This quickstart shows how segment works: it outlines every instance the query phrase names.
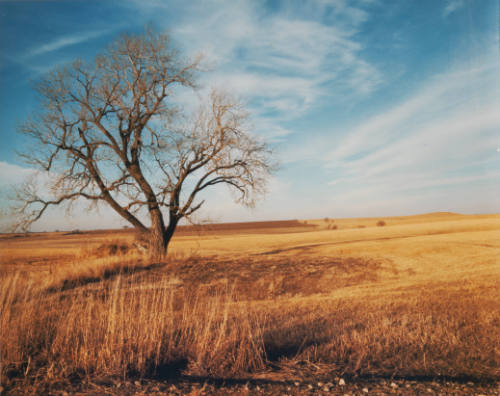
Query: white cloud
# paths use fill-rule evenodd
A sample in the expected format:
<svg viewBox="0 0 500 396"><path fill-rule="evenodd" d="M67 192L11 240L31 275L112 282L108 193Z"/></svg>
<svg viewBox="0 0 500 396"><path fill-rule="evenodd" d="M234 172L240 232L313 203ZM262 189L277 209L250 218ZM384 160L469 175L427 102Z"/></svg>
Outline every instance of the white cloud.
<svg viewBox="0 0 500 396"><path fill-rule="evenodd" d="M496 74L500 66L497 62L488 60L479 66L461 66L460 70L435 75L423 85L422 89L401 103L365 121L353 130L348 131L343 139L336 144L336 149L331 152L330 157L336 160L343 160L349 157L380 149L385 147L399 137L409 135L410 131L436 124L436 120L441 121L447 118L451 120L457 116L472 115L477 111L481 112L494 100L499 100L499 82Z"/></svg>
<svg viewBox="0 0 500 396"><path fill-rule="evenodd" d="M500 137L500 81L499 77L500 63L488 60L476 67L469 65L448 73L435 76L426 83L420 91L403 102L374 117L366 120L331 144L337 147L325 157L326 167L338 176L329 183L341 201L352 206L376 201L382 204L385 200L401 206L408 201L428 200L425 207L429 207L433 193L436 197L434 210L451 210L451 206L471 211L474 203L466 204L462 197L476 195L477 211L484 207L500 209L497 197L500 193L500 157L496 151Z"/></svg>
<svg viewBox="0 0 500 396"><path fill-rule="evenodd" d="M427 125L403 138L358 160L348 162L350 169L361 169L366 177L393 171L395 169L431 169L435 172L438 165L440 170L456 168L458 162L461 166L465 165L464 161L482 156L489 147L493 153L495 135L497 137L500 124L500 115L498 103L478 111L472 110L464 114L457 114L453 117ZM484 147L485 141L488 147Z"/></svg>
<svg viewBox="0 0 500 396"><path fill-rule="evenodd" d="M33 174L34 170L32 169L21 167L17 165L8 163L9 162L0 161L0 187L5 190L9 185L13 184L18 183L29 177Z"/></svg>
<svg viewBox="0 0 500 396"><path fill-rule="evenodd" d="M120 228L124 223L116 213L105 205L101 205L97 211L88 211L87 206L88 202L81 200L73 204L70 214L67 211L67 206L63 205L54 207L49 207L40 220L33 224L31 231L84 229L109 228ZM14 197L14 187L28 181L33 182L37 185L38 192L44 195L50 196L50 191L48 188L53 177L44 172L31 168L26 168L6 162L0 161L0 232L7 232L12 230L12 225L16 222L10 209L15 202L10 199Z"/></svg>
<svg viewBox="0 0 500 396"><path fill-rule="evenodd" d="M145 17L156 18L160 15L176 15L174 22L166 18L165 28L187 53L196 55L201 51L204 55L204 66L211 71L202 75L200 96L205 96L206 91L214 87L226 89L247 101L256 133L278 140L294 132L290 123L329 101L340 102L356 98L366 98L384 82L382 72L363 55L364 48L358 34L370 16L365 8L374 4L376 0L312 0L280 3L275 10L263 1L237 0L233 1L215 0L191 3L178 0L167 3L155 0L129 0L126 4ZM181 94L179 98L189 109L196 101L192 95Z"/></svg>
<svg viewBox="0 0 500 396"><path fill-rule="evenodd" d="M446 0L446 5L443 10L443 16L446 17L460 9L464 7L465 5L465 0Z"/></svg>
<svg viewBox="0 0 500 396"><path fill-rule="evenodd" d="M116 27L102 30L96 30L58 37L48 42L38 44L29 49L22 50L18 53L10 54L1 54L4 58L13 63L30 71L34 78L38 78L40 74L44 74L52 70L56 67L62 65L72 62L75 59L62 51L56 57L51 53L76 44L83 43L111 32L117 29L117 25ZM40 56L47 54L51 55L46 57Z"/></svg>
<svg viewBox="0 0 500 396"><path fill-rule="evenodd" d="M268 190L266 195L258 198L254 208L249 208L235 203L230 191L226 188L216 188L208 191L204 194L203 198L206 202L198 214L198 220L214 222L258 221L269 220L277 220L290 219L302 215L303 212L298 212L291 190L291 184L276 177L270 177L268 185Z"/></svg>
<svg viewBox="0 0 500 396"><path fill-rule="evenodd" d="M103 30L99 31L95 31L75 34L62 37L59 37L54 40L49 42L33 48L27 51L24 58L29 58L51 52L59 50L65 47L85 42L91 39L96 38L105 34L109 32L109 30Z"/></svg>
<svg viewBox="0 0 500 396"><path fill-rule="evenodd" d="M267 13L265 6L259 2L241 1L228 2L210 1L199 4L195 7L177 5L182 11L182 18L179 23L169 27L176 39L191 52L203 51L206 63L214 69L213 73L206 74L202 83L205 87L217 86L228 89L252 103L251 114L260 119L255 124L275 124L274 130L284 130L280 125L285 121L296 119L322 103L325 98L335 96L339 101L349 97L366 97L382 83L382 73L362 56L363 47L356 37L362 24L369 18L368 13L354 3L341 0L325 1L311 0L299 3L286 3L288 8L276 13ZM157 13L163 10L158 2L148 2L149 7ZM333 92L326 84L336 84L338 88Z"/></svg>

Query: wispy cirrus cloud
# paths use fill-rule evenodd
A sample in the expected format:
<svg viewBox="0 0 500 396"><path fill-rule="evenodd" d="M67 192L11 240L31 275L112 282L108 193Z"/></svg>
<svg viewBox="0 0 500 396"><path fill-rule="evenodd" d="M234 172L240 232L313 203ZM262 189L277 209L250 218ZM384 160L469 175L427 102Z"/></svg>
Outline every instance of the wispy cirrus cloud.
<svg viewBox="0 0 500 396"><path fill-rule="evenodd" d="M491 61L474 67L465 66L459 70L433 76L427 83L423 84L423 88L409 97L401 103L361 123L355 128L346 133L330 156L333 161L355 162L374 155L402 142L406 142L418 136L428 136L435 134L435 139L448 134L452 136L463 130L465 134L477 125L481 131L491 124L495 126L498 121L495 109L500 101L500 81L497 76L500 65L497 61Z"/></svg>
<svg viewBox="0 0 500 396"><path fill-rule="evenodd" d="M96 39L109 33L117 29L115 28L100 30L96 30L74 34L60 36L47 42L42 42L25 50L9 54L7 53L2 54L2 57L8 62L29 70L33 75L37 77L52 70L59 65L67 63L74 59L72 56L68 56L65 50L72 46L79 44L84 44L91 40ZM0 68L4 66L0 61ZM55 57L53 53L58 53Z"/></svg>
<svg viewBox="0 0 500 396"><path fill-rule="evenodd" d="M497 60L491 60L476 67L466 66L459 70L435 76L428 81L421 90L401 103L376 116L366 120L335 142L336 149L326 154L325 166L337 176L330 184L343 200L351 204L366 202L366 198L392 201L396 198L402 203L410 201L435 189L440 189L439 195L445 200L446 190L450 191L447 201L439 203L462 208L468 206L462 197L477 194L475 202L483 201L482 205L498 210L497 197L500 193L500 155L497 149L500 145L500 81L498 75L500 65Z"/></svg>
<svg viewBox="0 0 500 396"><path fill-rule="evenodd" d="M290 7L278 14L265 14L252 2L236 1L214 9L209 6L187 16L185 23L172 29L180 42L189 44L191 50L202 50L208 59L222 69L228 68L244 72L267 79L280 76L287 76L291 78L306 78L316 87L327 81L336 79L353 82L351 88L361 91L366 91L365 82L372 88L381 81L381 73L361 55L364 46L354 37L369 16L362 9L347 5L342 1L312 1L301 3L303 7ZM315 14L325 12L329 8L329 20L322 22Z"/></svg>
<svg viewBox="0 0 500 396"><path fill-rule="evenodd" d="M109 30L100 30L98 31L84 32L72 35L68 35L61 37L59 37L53 40L35 47L33 47L26 52L24 56L25 58L29 58L51 52L60 50L66 47L85 42L92 39L99 37L105 34L109 33Z"/></svg>
<svg viewBox="0 0 500 396"><path fill-rule="evenodd" d="M383 76L376 66L363 56L364 47L356 35L370 16L363 8L369 3L365 1L348 2L343 0L310 0L298 3L283 2L277 12L272 12L260 2L238 0L232 2L213 0L191 6L175 2L170 4L170 11L175 13L175 6L182 10L182 18L167 27L174 37L190 53L202 51L206 62L213 71L205 76L202 82L206 87L216 86L224 88L247 99L256 125L274 123L279 136L283 136L284 129L281 124L302 116L315 107L325 102L321 99L334 96L340 101L348 97L366 96L379 87L383 80ZM141 13L169 12L163 3L155 1L140 2ZM338 87L335 91L330 90L332 84ZM139 7L135 0L132 5Z"/></svg>

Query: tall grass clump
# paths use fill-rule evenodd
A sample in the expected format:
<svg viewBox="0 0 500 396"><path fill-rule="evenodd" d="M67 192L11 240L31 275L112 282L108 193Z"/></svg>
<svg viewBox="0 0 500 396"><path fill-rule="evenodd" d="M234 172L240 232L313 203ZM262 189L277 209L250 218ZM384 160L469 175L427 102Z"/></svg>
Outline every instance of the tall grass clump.
<svg viewBox="0 0 500 396"><path fill-rule="evenodd" d="M21 377L42 377L46 379L73 376L111 375L130 376L171 375L184 368L196 373L222 376L262 368L264 360L260 329L255 316L247 309L245 304L237 304L229 290L222 290L207 296L203 291L193 292L176 291L168 282L159 282L152 287L138 279L125 279L119 276L105 286L95 289L83 288L60 294L48 294L43 297L32 287L19 281L19 277L15 275L3 279L0 300L2 334L0 338L2 369L2 383Z"/></svg>

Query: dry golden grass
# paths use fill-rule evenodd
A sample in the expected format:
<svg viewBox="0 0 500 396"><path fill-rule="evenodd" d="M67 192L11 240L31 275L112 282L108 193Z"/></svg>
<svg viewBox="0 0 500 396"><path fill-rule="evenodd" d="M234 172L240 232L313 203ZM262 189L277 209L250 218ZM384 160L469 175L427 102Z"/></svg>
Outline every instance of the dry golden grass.
<svg viewBox="0 0 500 396"><path fill-rule="evenodd" d="M169 261L162 266L152 265L131 245L132 234L95 233L76 235L42 234L21 238L1 238L1 289L0 293L2 385L22 387L23 381L40 384L97 375L134 376L168 376L183 372L199 375L235 377L250 373L263 376L272 367L283 375L304 376L305 367L323 368L314 375L349 375L408 376L492 379L500 378L500 292L500 216L467 216L441 214L401 218L333 220L338 228L330 227L332 220L307 221L318 227L293 226L284 233L263 226L260 235L252 228L233 229L231 233L211 231L201 235L186 234L175 237ZM386 226L376 226L382 219Z"/></svg>

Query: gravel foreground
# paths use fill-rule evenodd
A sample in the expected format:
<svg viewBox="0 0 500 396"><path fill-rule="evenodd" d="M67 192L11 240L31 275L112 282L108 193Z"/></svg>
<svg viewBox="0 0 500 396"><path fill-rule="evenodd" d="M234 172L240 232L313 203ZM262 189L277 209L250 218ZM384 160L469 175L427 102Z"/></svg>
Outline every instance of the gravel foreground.
<svg viewBox="0 0 500 396"><path fill-rule="evenodd" d="M500 395L500 382L479 383L469 382L403 380L397 379L345 380L341 378L335 378L334 382L294 381L277 381L248 379L234 380L194 379L190 378L174 380L147 380L125 381L107 378L73 384L52 384L50 388L42 387L27 387L23 389L19 385L13 389L1 389L0 394L5 395L37 394L66 396L73 395L122 395L126 396L153 395L159 396L172 395L342 395L346 396L387 395L473 395L479 396Z"/></svg>

